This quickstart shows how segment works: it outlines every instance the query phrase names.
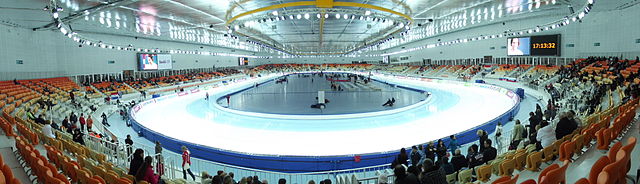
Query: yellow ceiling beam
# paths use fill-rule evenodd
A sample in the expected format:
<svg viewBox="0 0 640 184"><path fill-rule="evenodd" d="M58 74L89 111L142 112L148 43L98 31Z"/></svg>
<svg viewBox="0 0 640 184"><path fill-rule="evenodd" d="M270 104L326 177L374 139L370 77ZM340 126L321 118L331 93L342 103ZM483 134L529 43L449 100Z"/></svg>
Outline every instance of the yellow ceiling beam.
<svg viewBox="0 0 640 184"><path fill-rule="evenodd" d="M314 6L322 8L321 6L328 6L333 7L337 6L348 7L357 7L377 10L394 14L402 17L406 19L411 23L413 20L410 16L393 10L378 6L367 4L358 3L350 2L335 2L332 0L317 0L315 1L303 1L286 3L274 5L269 6L248 11L237 15L229 19L226 23L227 26L234 21L242 17L256 13L266 11L277 9L290 7L305 6Z"/></svg>
<svg viewBox="0 0 640 184"><path fill-rule="evenodd" d="M320 8L333 8L334 4L334 1L332 0L316 0L316 6Z"/></svg>

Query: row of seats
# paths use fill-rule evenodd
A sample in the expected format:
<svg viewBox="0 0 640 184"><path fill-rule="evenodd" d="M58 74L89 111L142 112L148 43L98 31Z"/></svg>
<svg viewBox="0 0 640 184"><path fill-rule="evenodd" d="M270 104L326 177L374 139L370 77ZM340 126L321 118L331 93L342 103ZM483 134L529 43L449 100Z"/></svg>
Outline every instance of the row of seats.
<svg viewBox="0 0 640 184"><path fill-rule="evenodd" d="M23 162L23 167L29 167L30 174L36 177L35 179L40 183L51 184L70 184L67 178L64 174L58 172L57 168L49 162L49 160L42 156L39 152L34 146L29 144L25 142L23 136L17 136L16 139L16 146L19 157Z"/></svg>
<svg viewBox="0 0 640 184"><path fill-rule="evenodd" d="M5 164L4 160L0 154L0 183L5 184L20 184L20 181L16 178L15 177L12 170L11 170L7 164Z"/></svg>

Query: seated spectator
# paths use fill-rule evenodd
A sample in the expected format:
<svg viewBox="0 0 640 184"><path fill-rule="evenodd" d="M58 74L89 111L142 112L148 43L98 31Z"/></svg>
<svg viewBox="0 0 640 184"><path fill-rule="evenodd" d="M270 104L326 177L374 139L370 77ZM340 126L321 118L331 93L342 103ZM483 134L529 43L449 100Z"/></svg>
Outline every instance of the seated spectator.
<svg viewBox="0 0 640 184"><path fill-rule="evenodd" d="M478 153L478 146L475 144L474 144L468 148L467 159L467 163L469 164L467 168L472 168L477 166L482 165L482 157L483 155Z"/></svg>
<svg viewBox="0 0 640 184"><path fill-rule="evenodd" d="M43 115L39 115L34 121L36 123L41 124L45 124L45 119L44 121Z"/></svg>
<svg viewBox="0 0 640 184"><path fill-rule="evenodd" d="M26 114L28 119L33 120L35 120L36 119L34 115L31 111L31 109L28 109Z"/></svg>
<svg viewBox="0 0 640 184"><path fill-rule="evenodd" d="M451 163L449 163L449 161L448 157L442 157L444 158L438 160L441 162L437 165L440 165L445 172L446 176L447 175L451 174L455 172L453 167Z"/></svg>
<svg viewBox="0 0 640 184"><path fill-rule="evenodd" d="M145 156L144 161L139 168L135 176L136 183L138 183L141 181L145 181L151 184L158 184L159 180L159 176L154 173L154 170L152 165L153 159L151 156Z"/></svg>
<svg viewBox="0 0 640 184"><path fill-rule="evenodd" d="M73 141L78 143L82 145L84 145L84 137L83 139L84 134L78 129L74 129L74 133L72 135L72 139Z"/></svg>
<svg viewBox="0 0 640 184"><path fill-rule="evenodd" d="M561 116L559 121L556 126L555 133L555 138L557 139L561 139L565 136L570 134L575 130L576 130L578 126L576 122L573 120L570 112L566 112L568 113L565 113Z"/></svg>
<svg viewBox="0 0 640 184"><path fill-rule="evenodd" d="M203 184L212 183L212 176L210 175L205 171L204 170L201 174L201 183Z"/></svg>
<svg viewBox="0 0 640 184"><path fill-rule="evenodd" d="M46 136L52 138L56 139L55 138L55 136L52 129L51 123L50 121L46 121L43 127L42 128L42 133Z"/></svg>
<svg viewBox="0 0 640 184"><path fill-rule="evenodd" d="M417 166L422 158L422 155L420 154L417 146L412 146L411 153L410 152L410 157L411 165L415 166L416 164Z"/></svg>
<svg viewBox="0 0 640 184"><path fill-rule="evenodd" d="M394 184L418 184L420 183L417 177L412 173L407 173L402 165L396 165L394 169L394 174L396 177Z"/></svg>
<svg viewBox="0 0 640 184"><path fill-rule="evenodd" d="M421 175L421 184L448 184L446 180L446 175L444 169L436 165L433 161L429 159L425 159L424 163L423 164L423 172Z"/></svg>
<svg viewBox="0 0 640 184"><path fill-rule="evenodd" d="M488 163L490 161L495 159L497 155L497 149L493 147L492 146L492 141L489 139L487 139L484 145L485 149L483 153L483 161L484 163Z"/></svg>
<svg viewBox="0 0 640 184"><path fill-rule="evenodd" d="M461 150L460 149L456 149L452 157L451 161L452 167L453 165L454 172L456 172L463 168L466 168L468 165L467 159L461 154Z"/></svg>
<svg viewBox="0 0 640 184"><path fill-rule="evenodd" d="M553 127L549 125L550 124L546 121L541 121L540 126L540 127L537 132L537 141L540 143L538 149L541 149L546 147L552 145L554 141L555 141L557 136L555 134Z"/></svg>

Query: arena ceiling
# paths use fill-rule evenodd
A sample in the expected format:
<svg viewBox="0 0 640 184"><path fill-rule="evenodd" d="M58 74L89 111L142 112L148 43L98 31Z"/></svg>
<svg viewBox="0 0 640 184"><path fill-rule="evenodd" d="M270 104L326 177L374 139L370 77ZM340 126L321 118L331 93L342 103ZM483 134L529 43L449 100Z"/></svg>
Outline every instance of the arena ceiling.
<svg viewBox="0 0 640 184"><path fill-rule="evenodd" d="M0 1L0 8L7 11L0 11L2 23L37 30L45 30L52 27L50 12L42 10L53 7L61 7L60 16L65 23L72 26L77 32L85 32L144 37L189 42L256 51L260 52L285 53L296 55L321 55L350 53L391 38L409 37L408 41L418 40L435 35L519 16L535 15L561 11L568 14L567 5L578 4L585 0L314 0L304 1L282 0L50 0Z"/></svg>

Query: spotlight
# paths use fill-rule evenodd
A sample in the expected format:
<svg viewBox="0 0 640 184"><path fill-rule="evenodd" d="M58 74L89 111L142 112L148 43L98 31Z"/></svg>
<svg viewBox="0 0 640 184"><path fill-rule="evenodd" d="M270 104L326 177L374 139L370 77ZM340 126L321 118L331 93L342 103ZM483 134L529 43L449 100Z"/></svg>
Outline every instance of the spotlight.
<svg viewBox="0 0 640 184"><path fill-rule="evenodd" d="M48 11L50 8L48 5L43 8L44 11Z"/></svg>
<svg viewBox="0 0 640 184"><path fill-rule="evenodd" d="M329 18L329 14L324 14L324 18Z"/></svg>
<svg viewBox="0 0 640 184"><path fill-rule="evenodd" d="M301 19L302 17L301 13L300 15L299 13L296 17L297 19Z"/></svg>
<svg viewBox="0 0 640 184"><path fill-rule="evenodd" d="M307 13L305 13L304 17L305 19L309 19L310 17L311 16Z"/></svg>
<svg viewBox="0 0 640 184"><path fill-rule="evenodd" d="M371 11L367 11L369 10L365 11L365 15L367 16L371 14Z"/></svg>
<svg viewBox="0 0 640 184"><path fill-rule="evenodd" d="M272 13L274 16L278 16L278 12L277 11L273 11Z"/></svg>
<svg viewBox="0 0 640 184"><path fill-rule="evenodd" d="M335 15L336 19L340 19L341 17L342 16L338 13Z"/></svg>
<svg viewBox="0 0 640 184"><path fill-rule="evenodd" d="M59 13L57 12L55 12L52 14L54 19L57 19L59 17Z"/></svg>

